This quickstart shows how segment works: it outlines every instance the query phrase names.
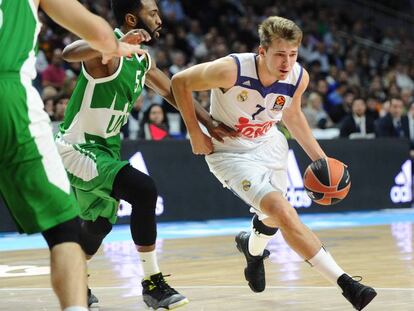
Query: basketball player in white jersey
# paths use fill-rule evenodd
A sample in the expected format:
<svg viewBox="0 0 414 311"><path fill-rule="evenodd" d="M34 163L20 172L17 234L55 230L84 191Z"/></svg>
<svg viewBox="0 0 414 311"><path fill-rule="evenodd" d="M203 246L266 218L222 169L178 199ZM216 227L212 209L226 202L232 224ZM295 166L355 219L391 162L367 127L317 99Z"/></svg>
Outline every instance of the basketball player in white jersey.
<svg viewBox="0 0 414 311"><path fill-rule="evenodd" d="M293 22L284 18L274 16L266 19L259 27L260 46L258 54L248 53L230 55L211 62L196 65L175 75L172 82L173 92L189 132L193 153L205 155L211 172L224 184L251 206L254 213L251 233L241 232L236 237L236 245L246 258L247 264L245 275L251 289L256 292L265 290L265 280L263 260L269 256L269 251L264 248L279 228L288 245L330 282L338 286L347 300L358 310L362 310L376 295L375 290L358 282L345 273L325 249L316 235L301 222L296 211L290 204L284 195L287 189L287 164L288 146L285 138L275 125L281 119L312 161L327 157L313 136L301 109L301 97L309 82L309 74L296 62L303 31ZM241 136L232 139L226 138L223 143L212 139L201 131L196 118L192 101L192 91L201 91L211 89L211 114L213 118L237 130Z"/></svg>

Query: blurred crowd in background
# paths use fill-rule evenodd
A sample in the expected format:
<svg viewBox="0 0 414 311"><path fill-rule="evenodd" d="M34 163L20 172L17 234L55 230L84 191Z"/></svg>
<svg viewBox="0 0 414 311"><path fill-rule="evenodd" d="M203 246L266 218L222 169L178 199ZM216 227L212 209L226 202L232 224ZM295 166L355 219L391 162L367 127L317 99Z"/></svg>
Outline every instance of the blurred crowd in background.
<svg viewBox="0 0 414 311"><path fill-rule="evenodd" d="M302 99L303 110L317 138L349 137L354 138L370 138L382 136L405 137L414 142L414 57L414 23L413 12L414 1L386 1L340 0L336 1L308 0L281 1L277 0L215 0L203 1L181 0L158 0L163 22L161 36L149 52L168 77L194 64L216 59L232 53L257 52L258 42L257 27L265 17L277 15L294 20L304 32L298 60L310 74L310 84ZM38 77L35 82L45 102L45 109L53 121L60 122L82 66L78 63L65 63L61 57L62 49L77 38L55 25L45 14L39 14L43 26L39 39L39 51L37 65ZM126 125L122 129L124 139L178 139L186 137L185 127L177 111L147 87L142 96L138 99ZM91 10L117 26L111 12L109 0L86 0L82 2ZM209 108L209 91L193 94L205 108ZM149 128L150 123L161 129L154 134Z"/></svg>

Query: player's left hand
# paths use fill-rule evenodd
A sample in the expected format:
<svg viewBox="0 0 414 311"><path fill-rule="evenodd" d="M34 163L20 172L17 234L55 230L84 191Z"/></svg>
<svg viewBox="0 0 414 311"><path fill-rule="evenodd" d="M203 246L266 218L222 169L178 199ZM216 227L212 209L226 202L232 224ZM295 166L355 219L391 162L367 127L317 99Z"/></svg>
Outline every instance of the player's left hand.
<svg viewBox="0 0 414 311"><path fill-rule="evenodd" d="M117 49L111 52L105 53L102 54L102 64L107 64L112 58L116 57L120 57L124 56L131 57L131 55L136 54L141 55L145 53L147 53L147 51L143 49L141 49L139 45L134 45L124 42L119 42Z"/></svg>
<svg viewBox="0 0 414 311"><path fill-rule="evenodd" d="M214 121L215 122L210 122L206 127L211 137L221 142L224 142L224 137L229 137L231 138L240 136L240 133L224 124L220 122Z"/></svg>
<svg viewBox="0 0 414 311"><path fill-rule="evenodd" d="M135 45L138 45L144 42L150 41L151 40L151 36L150 35L146 30L142 29L134 29L125 34L125 36L120 39L120 41Z"/></svg>

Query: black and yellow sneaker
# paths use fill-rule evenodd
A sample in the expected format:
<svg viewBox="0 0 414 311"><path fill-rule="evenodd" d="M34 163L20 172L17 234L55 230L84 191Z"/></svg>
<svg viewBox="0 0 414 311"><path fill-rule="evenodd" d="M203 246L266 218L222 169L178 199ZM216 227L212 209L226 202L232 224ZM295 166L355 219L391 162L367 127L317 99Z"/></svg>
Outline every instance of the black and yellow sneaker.
<svg viewBox="0 0 414 311"><path fill-rule="evenodd" d="M143 289L142 291L143 299L146 305L154 310L162 309L171 310L182 306L188 303L188 299L169 286L167 282L166 282L162 273L157 273L143 280L141 284Z"/></svg>
<svg viewBox="0 0 414 311"><path fill-rule="evenodd" d="M374 289L359 282L363 279L360 277L351 277L347 274L343 274L338 278L337 282L343 291L342 295L351 303L356 310L362 310L366 306L374 299L377 294ZM357 280L353 279L355 278L360 278Z"/></svg>
<svg viewBox="0 0 414 311"><path fill-rule="evenodd" d="M264 291L266 285L265 276L265 270L263 261L270 256L270 252L266 249L264 250L263 255L259 256L254 256L249 253L248 248L248 244L250 233L242 231L235 238L237 248L240 252L244 254L247 264L247 265L244 271L245 277L251 290L255 292L260 292Z"/></svg>

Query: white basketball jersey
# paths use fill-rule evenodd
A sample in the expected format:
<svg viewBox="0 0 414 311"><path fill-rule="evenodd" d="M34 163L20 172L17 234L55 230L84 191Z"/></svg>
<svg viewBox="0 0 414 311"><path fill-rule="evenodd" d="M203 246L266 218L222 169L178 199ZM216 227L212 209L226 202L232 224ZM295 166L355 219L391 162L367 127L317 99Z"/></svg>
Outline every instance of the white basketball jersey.
<svg viewBox="0 0 414 311"><path fill-rule="evenodd" d="M251 53L242 53L240 54L231 54L237 64L238 70L237 80L234 86L229 89L224 93L222 89L218 88L211 91L211 103L210 112L213 118L240 132L241 136L235 139L225 139L224 143L213 140L215 151L241 151L254 148L277 134L277 129L275 125L282 117L282 111L290 106L294 94L301 80L303 68L296 62L285 80L278 81L267 87L264 87L259 80L256 61L257 54Z"/></svg>

